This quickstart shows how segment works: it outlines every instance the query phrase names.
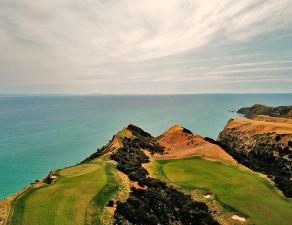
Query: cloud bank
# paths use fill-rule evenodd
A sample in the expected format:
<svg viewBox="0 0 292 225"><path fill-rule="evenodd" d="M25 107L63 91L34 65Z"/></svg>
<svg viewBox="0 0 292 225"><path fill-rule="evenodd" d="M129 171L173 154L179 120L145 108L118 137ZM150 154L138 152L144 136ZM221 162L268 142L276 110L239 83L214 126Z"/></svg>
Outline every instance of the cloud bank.
<svg viewBox="0 0 292 225"><path fill-rule="evenodd" d="M1 0L0 8L0 92L90 93L168 93L225 92L253 92L257 91L292 92L292 48L291 44L292 24L292 0L214 0L209 2L201 0L159 0L154 1L136 0L85 0L81 1L71 0L34 1L30 0ZM263 83L260 89L253 87L255 83Z"/></svg>

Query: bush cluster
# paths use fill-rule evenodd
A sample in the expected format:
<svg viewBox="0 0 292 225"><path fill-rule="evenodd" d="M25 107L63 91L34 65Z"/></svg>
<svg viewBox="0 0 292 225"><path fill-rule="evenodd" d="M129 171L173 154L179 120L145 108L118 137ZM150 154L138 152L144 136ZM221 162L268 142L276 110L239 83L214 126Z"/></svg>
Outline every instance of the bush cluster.
<svg viewBox="0 0 292 225"><path fill-rule="evenodd" d="M142 166L142 163L146 163L149 162L149 157L142 150L146 149L153 153L158 152L163 152L163 148L156 143L154 138L141 135L133 139L123 138L123 147L119 149L116 153L111 156L111 159L115 160L118 164L117 168L121 171L128 175L129 179L138 182L138 184L145 189L139 189L132 187L129 197L125 202L117 202L117 208L114 217L114 224L125 225L123 224L154 225L159 224L163 225L170 224L214 224L218 224L211 216L208 211L208 207L203 203L197 202L192 200L191 196L185 194L177 190L172 187L168 187L165 183L157 179L147 177L148 173ZM139 134L145 134L139 130Z"/></svg>
<svg viewBox="0 0 292 225"><path fill-rule="evenodd" d="M138 181L142 178L145 178L148 174L147 170L146 169L142 167L142 163L146 163L149 162L149 157L146 156L144 152L139 149L139 148L135 146L137 145L131 144L131 140L127 138L123 140L123 147L121 148L115 153L111 155L111 159L117 162L118 162L117 169L123 172L128 175L129 179L133 181Z"/></svg>
<svg viewBox="0 0 292 225"><path fill-rule="evenodd" d="M276 145L268 145L260 144L258 145L246 155L236 151L229 147L225 144L221 142L215 141L210 138L206 138L204 139L220 146L240 163L255 171L267 174L269 178L273 180L278 188L282 191L285 196L292 199L292 182L291 178L292 164L283 156L287 155L288 158L290 158L291 152L288 147L283 147ZM273 155L273 151L277 151L280 157L276 157Z"/></svg>
<svg viewBox="0 0 292 225"><path fill-rule="evenodd" d="M185 128L183 128L182 132L189 134L193 134L191 131Z"/></svg>
<svg viewBox="0 0 292 225"><path fill-rule="evenodd" d="M218 223L212 219L208 211L208 207L204 203L192 201L191 197L173 188L165 186L164 188L158 187L149 187L146 189L138 189L132 188L132 192L126 202L122 203L119 202L115 213L115 224L125 224L129 222L133 224L154 225L159 224L163 225L172 224L211 224L217 225Z"/></svg>
<svg viewBox="0 0 292 225"><path fill-rule="evenodd" d="M127 130L131 131L132 134L137 137L145 137L152 138L151 134L150 134L146 132L142 129L134 125L130 124L129 126L128 124Z"/></svg>

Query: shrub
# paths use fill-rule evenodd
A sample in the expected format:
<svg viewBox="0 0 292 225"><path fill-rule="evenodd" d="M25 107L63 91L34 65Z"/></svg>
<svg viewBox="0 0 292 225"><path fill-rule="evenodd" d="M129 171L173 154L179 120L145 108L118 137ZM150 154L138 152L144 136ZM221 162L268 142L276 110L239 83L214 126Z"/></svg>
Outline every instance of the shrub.
<svg viewBox="0 0 292 225"><path fill-rule="evenodd" d="M160 145L155 142L155 139L144 133L131 124L131 130L142 135L132 140L127 138L123 139L123 147L110 156L114 160L118 163L117 169L127 174L130 180L137 181L139 185L147 189L137 189L132 186L129 198L124 202L117 202L117 208L114 217L114 224L135 224L144 225L142 224L153 225L159 224L163 225L176 223L177 224L218 224L211 216L208 211L208 207L203 203L193 201L190 196L171 187L169 187L163 182L157 179L147 177L148 173L146 169L142 167L142 163L146 163L149 162L149 158L143 151L143 149L147 149L152 153L163 153L164 149Z"/></svg>

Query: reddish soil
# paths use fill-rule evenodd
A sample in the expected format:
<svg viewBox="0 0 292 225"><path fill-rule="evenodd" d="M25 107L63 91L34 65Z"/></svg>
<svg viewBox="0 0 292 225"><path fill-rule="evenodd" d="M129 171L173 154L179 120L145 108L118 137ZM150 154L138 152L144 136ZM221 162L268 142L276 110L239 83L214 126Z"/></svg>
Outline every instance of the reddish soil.
<svg viewBox="0 0 292 225"><path fill-rule="evenodd" d="M163 155L155 154L155 158L163 159L178 158L182 158L194 156L199 156L210 160L217 161L230 164L236 164L236 161L227 153L220 147L205 140L202 136L195 134L191 134L183 132L183 126L175 125L159 137L159 144L165 147L165 152Z"/></svg>

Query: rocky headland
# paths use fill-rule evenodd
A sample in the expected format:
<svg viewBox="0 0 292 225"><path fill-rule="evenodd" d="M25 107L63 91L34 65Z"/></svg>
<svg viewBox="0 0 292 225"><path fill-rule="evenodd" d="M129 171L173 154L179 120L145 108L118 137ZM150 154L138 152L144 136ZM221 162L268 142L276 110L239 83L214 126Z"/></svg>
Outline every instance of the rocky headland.
<svg viewBox="0 0 292 225"><path fill-rule="evenodd" d="M237 211L217 201L216 194L205 190L187 190L182 187L178 188L170 185L169 180L162 180L158 177L152 176L150 162L157 161L177 160L189 158L198 158L218 163L231 168L247 171L253 175L255 171L267 175L277 188L277 194L284 198L280 191L288 198L292 198L292 110L290 106L270 107L262 105L255 105L248 108L242 108L238 112L243 114L248 118L241 118L231 119L227 124L216 140L196 134L180 125L175 125L156 138L135 125L129 125L112 137L109 143L95 152L79 164L68 169L77 174L75 179L81 175L86 176L97 168L112 165L112 172L107 175L108 182L102 192L103 205L99 205L99 211L89 224L95 224L101 213L108 213L107 224L225 224L248 224L248 218L238 216ZM68 175L62 169L52 172L42 180L32 184L18 195L0 201L0 224L14 224L9 222L20 206L23 207L22 196L30 197L29 191L38 191L40 187L45 188L65 180ZM114 175L120 183L120 188L114 187ZM178 178L185 175L177 173ZM82 188L82 183L78 183L78 187ZM217 176L218 170L216 170L213 175ZM84 168L82 172L77 170Z"/></svg>
<svg viewBox="0 0 292 225"><path fill-rule="evenodd" d="M250 107L247 107L239 109L237 112L244 115L248 118L252 118L258 115L265 115L275 117L279 117L292 118L292 106L282 106L272 107L260 104L256 104Z"/></svg>

